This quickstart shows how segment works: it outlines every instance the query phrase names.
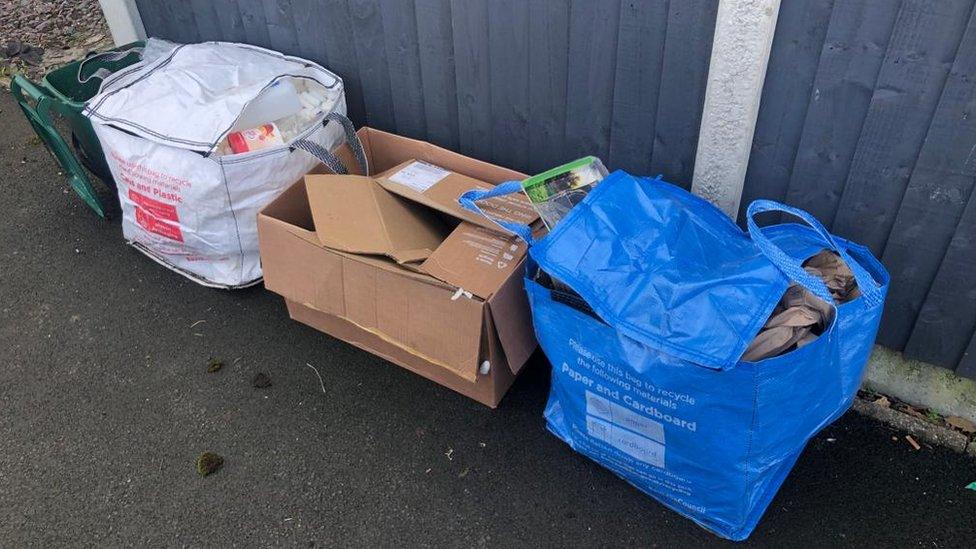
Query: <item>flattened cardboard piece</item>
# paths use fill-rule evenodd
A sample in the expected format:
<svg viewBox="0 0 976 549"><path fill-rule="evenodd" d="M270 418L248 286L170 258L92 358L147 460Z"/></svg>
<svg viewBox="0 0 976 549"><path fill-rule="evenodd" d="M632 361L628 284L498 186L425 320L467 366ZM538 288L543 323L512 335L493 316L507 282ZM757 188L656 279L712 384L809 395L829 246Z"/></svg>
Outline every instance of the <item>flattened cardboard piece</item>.
<svg viewBox="0 0 976 549"><path fill-rule="evenodd" d="M448 230L439 219L425 210L388 193L368 177L351 175L308 175L305 180L309 206L319 241L323 246L345 252L384 255L400 262L420 261L427 257L444 239Z"/></svg>
<svg viewBox="0 0 976 549"><path fill-rule="evenodd" d="M277 220L259 217L259 233L265 289L304 303L315 303L324 311L331 314L344 315L341 256L329 253L322 253L322 248L317 242L301 238ZM295 257L300 257L301 261L296 261Z"/></svg>
<svg viewBox="0 0 976 549"><path fill-rule="evenodd" d="M489 297L514 271L526 252L525 244L481 216L466 211L457 204L456 197L473 188L491 188L487 183L419 161L408 161L388 171L386 177L376 180L363 176L309 175L305 181L311 213L319 240L323 246L350 253L385 255L408 268L414 269L471 292L483 299ZM477 225L463 221L449 233L439 218L425 207L460 218L471 215L478 221ZM522 221L538 218L526 200L523 206L517 203L503 217ZM418 268L410 264L422 262Z"/></svg>
<svg viewBox="0 0 976 549"><path fill-rule="evenodd" d="M483 216L462 208L457 199L465 192L475 189L489 190L492 185L466 175L448 170L440 166L419 160L409 160L398 165L377 176L377 182L386 189L393 193L459 219L497 232L510 233ZM502 219L526 225L532 224L538 216L528 199L520 193L484 200L479 204L487 214Z"/></svg>
<svg viewBox="0 0 976 549"><path fill-rule="evenodd" d="M457 287L462 288L483 299L490 297L518 268L527 251L527 245L519 238L465 222L461 222L448 237L420 266L420 270Z"/></svg>
<svg viewBox="0 0 976 549"><path fill-rule="evenodd" d="M456 374L470 381L476 380L482 334L485 328L482 322L484 303L466 298L452 300L452 291L414 283L407 296L409 301L402 312L408 325L407 335L405 342L408 347L422 350L428 355L445 363Z"/></svg>

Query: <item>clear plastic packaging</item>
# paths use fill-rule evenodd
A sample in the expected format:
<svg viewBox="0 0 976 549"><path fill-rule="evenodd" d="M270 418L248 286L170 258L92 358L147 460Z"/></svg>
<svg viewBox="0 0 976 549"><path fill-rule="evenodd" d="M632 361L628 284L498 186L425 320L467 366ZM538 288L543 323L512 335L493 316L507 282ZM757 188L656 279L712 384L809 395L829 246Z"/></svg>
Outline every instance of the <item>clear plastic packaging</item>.
<svg viewBox="0 0 976 549"><path fill-rule="evenodd" d="M608 175L608 171L599 159L593 156L589 156L552 169L523 181L522 188L546 226L550 230L577 204L582 201L592 188Z"/></svg>
<svg viewBox="0 0 976 549"><path fill-rule="evenodd" d="M522 188L547 228L551 230L561 220L601 181L608 175L608 170L597 157L588 156L552 169L522 181ZM574 291L562 282L546 274L540 269L536 274L536 281L553 291L554 298L559 297L569 303L582 302Z"/></svg>
<svg viewBox="0 0 976 549"><path fill-rule="evenodd" d="M302 108L298 92L290 79L281 79L267 87L263 92L248 103L231 130L236 132L253 128L297 114Z"/></svg>
<svg viewBox="0 0 976 549"><path fill-rule="evenodd" d="M179 44L150 36L146 41L141 58L144 63L150 64L162 57L167 55L175 49Z"/></svg>

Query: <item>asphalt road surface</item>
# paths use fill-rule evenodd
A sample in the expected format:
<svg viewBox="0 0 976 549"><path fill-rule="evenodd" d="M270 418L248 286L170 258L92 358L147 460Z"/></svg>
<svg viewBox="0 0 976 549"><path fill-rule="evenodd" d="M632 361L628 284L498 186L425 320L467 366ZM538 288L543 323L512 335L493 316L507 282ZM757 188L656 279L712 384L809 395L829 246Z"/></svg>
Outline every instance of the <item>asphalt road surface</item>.
<svg viewBox="0 0 976 549"><path fill-rule="evenodd" d="M290 320L281 299L260 287L232 292L202 288L154 263L123 243L119 223L98 220L69 188L6 91L0 93L0 537L0 546L265 546L269 545L542 546L691 546L728 544L660 505L548 434L541 415L548 391L548 364L539 353L496 411L490 410L384 361ZM914 451L895 431L851 412L812 440L747 545L792 547L837 546L972 547L976 542L976 493L963 488L976 479L976 461L937 447ZM193 461L207 449L223 455L226 464L215 475L199 477ZM255 390L250 381L257 372L268 373L273 385ZM205 372L211 356L228 362L218 374ZM308 362L319 368L325 387L324 393Z"/></svg>

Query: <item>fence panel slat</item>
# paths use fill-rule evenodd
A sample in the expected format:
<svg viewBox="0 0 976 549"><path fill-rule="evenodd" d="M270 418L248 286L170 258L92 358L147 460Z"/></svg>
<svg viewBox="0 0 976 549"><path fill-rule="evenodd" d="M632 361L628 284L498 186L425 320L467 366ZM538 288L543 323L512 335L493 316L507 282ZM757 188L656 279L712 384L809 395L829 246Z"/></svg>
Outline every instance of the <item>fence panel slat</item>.
<svg viewBox="0 0 976 549"><path fill-rule="evenodd" d="M898 3L887 0L838 0L834 7L810 99L785 201L809 212L819 219L832 219L835 201L842 191L864 122L898 11Z"/></svg>
<svg viewBox="0 0 976 549"><path fill-rule="evenodd" d="M271 48L271 42L269 28L264 9L264 4L263 0L238 0L237 3L245 33L246 38L245 42L267 48Z"/></svg>
<svg viewBox="0 0 976 549"><path fill-rule="evenodd" d="M421 72L424 91L424 99L428 137L431 142L450 149L456 149L458 145L458 105L457 100L451 5L450 0L415 0L419 45L421 53Z"/></svg>
<svg viewBox="0 0 976 549"><path fill-rule="evenodd" d="M976 334L974 334L960 363L956 370L958 375L972 379L976 379Z"/></svg>
<svg viewBox="0 0 976 549"><path fill-rule="evenodd" d="M453 45L455 53L458 124L458 147L463 154L486 160L491 158L491 131L492 127L489 70L488 0L453 0L451 10L453 33Z"/></svg>
<svg viewBox="0 0 976 549"><path fill-rule="evenodd" d="M415 10L413 0L382 0L382 14L384 31L384 42L389 78L390 95L395 125L397 133L411 138L426 139L426 117L424 108L423 89L420 65L420 57Z"/></svg>
<svg viewBox="0 0 976 549"><path fill-rule="evenodd" d="M529 148L529 59L527 55L529 35L529 5L523 0L495 0L488 14L489 36L489 76L492 128L491 134L492 146L492 158L502 165L523 171L528 170Z"/></svg>
<svg viewBox="0 0 976 549"><path fill-rule="evenodd" d="M830 193L829 200L837 212L833 219L827 215L821 220L837 233L870 247L874 253L881 254L934 112L936 108L973 5L973 0L944 0L940 2L925 0L905 0L894 29L841 197Z"/></svg>
<svg viewBox="0 0 976 549"><path fill-rule="evenodd" d="M232 18L239 15L235 6L219 6L207 0L189 0L189 6L192 11L196 25L196 37L197 41L226 40L223 36L224 32L221 26L221 20L218 16L218 11L225 12Z"/></svg>
<svg viewBox="0 0 976 549"><path fill-rule="evenodd" d="M607 160L610 167L625 170L638 175L657 175L649 173L654 142L655 124L661 80L667 24L667 2L663 0L644 0L621 3L614 81L612 116L610 132L610 154Z"/></svg>
<svg viewBox="0 0 976 549"><path fill-rule="evenodd" d="M744 223L744 215L749 203L759 198L784 201L797 149L803 129L808 104L827 32L834 0L810 0L797 2L783 2L781 6L768 66L738 218Z"/></svg>
<svg viewBox="0 0 976 549"><path fill-rule="evenodd" d="M713 0L672 0L669 4L668 20L661 80L664 84L659 93L650 173L664 175L667 180L686 189L691 187L699 131L718 2Z"/></svg>
<svg viewBox="0 0 976 549"><path fill-rule="evenodd" d="M324 55L327 67L342 78L346 92L347 109L350 119L358 126L368 124L363 97L363 93L352 32L352 24L346 0L315 0L308 5L308 18L312 29L320 29L313 34L319 36L324 49Z"/></svg>
<svg viewBox="0 0 976 549"><path fill-rule="evenodd" d="M294 26L292 0L279 0L264 3L265 16L271 49L295 56L298 52L298 34Z"/></svg>
<svg viewBox="0 0 976 549"><path fill-rule="evenodd" d="M565 145L567 154L572 158L590 155L608 159L613 103L613 83L617 43L617 28L620 4L619 0L573 0L570 11L568 84Z"/></svg>
<svg viewBox="0 0 976 549"><path fill-rule="evenodd" d="M206 13L200 4L208 5L213 12L213 14L216 19L216 36L219 38L213 38L202 36L203 39L217 39L230 42L246 42L246 34L240 12L236 3L229 5L218 7L208 0L194 0L195 4L195 9L198 13L202 11Z"/></svg>
<svg viewBox="0 0 976 549"><path fill-rule="evenodd" d="M903 349L908 339L940 265L946 257L946 251L954 234L959 231L959 222L973 189L976 172L976 123L973 116L976 107L976 12L969 18L969 27L956 55L955 61L899 209L882 257L883 261L894 279L881 326L879 341L896 349Z"/></svg>
<svg viewBox="0 0 976 549"><path fill-rule="evenodd" d="M385 51L384 30L379 0L348 0L357 63L367 120L370 126L387 131L396 131L394 118L390 84L390 76Z"/></svg>
<svg viewBox="0 0 976 549"><path fill-rule="evenodd" d="M529 125L530 172L537 173L570 160L564 150L568 72L569 18L570 0L529 0L529 114L531 121Z"/></svg>
<svg viewBox="0 0 976 549"><path fill-rule="evenodd" d="M906 354L930 363L952 367L959 363L976 328L976 237L976 198L971 194L970 199L922 307L905 348Z"/></svg>

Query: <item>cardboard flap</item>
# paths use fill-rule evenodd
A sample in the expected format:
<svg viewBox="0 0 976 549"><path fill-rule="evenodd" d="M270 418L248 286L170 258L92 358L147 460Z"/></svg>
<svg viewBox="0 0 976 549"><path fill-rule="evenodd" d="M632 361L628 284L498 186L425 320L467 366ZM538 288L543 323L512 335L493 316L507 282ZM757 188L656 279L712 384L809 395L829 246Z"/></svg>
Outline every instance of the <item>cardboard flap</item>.
<svg viewBox="0 0 976 549"><path fill-rule="evenodd" d="M470 300L451 300L451 289L416 282L397 273L378 270L354 257L343 261L344 317L413 354L440 366L469 381L476 379L480 345L483 304Z"/></svg>
<svg viewBox="0 0 976 549"><path fill-rule="evenodd" d="M465 209L458 204L458 198L467 191L477 189L491 189L492 185L462 174L446 170L438 166L415 160L403 163L379 175L376 181L388 191L456 218L496 232L511 234L483 216ZM528 200L522 193L487 200L481 203L482 209L489 215L526 225L532 224L539 217Z"/></svg>
<svg viewBox="0 0 976 549"><path fill-rule="evenodd" d="M527 249L526 244L517 237L504 234L462 221L439 247L420 266L421 270L439 279L466 290L483 299L489 298L518 269Z"/></svg>
<svg viewBox="0 0 976 549"><path fill-rule="evenodd" d="M442 222L430 213L387 192L369 177L350 175L308 175L305 180L309 206L319 242L326 247L350 253L384 255L398 261L419 261L427 257L445 238L447 231Z"/></svg>
<svg viewBox="0 0 976 549"><path fill-rule="evenodd" d="M398 264L404 265L421 262L428 258L434 251L429 248L422 248L424 249L404 250L398 250L391 253L391 258L395 260Z"/></svg>
<svg viewBox="0 0 976 549"><path fill-rule="evenodd" d="M518 374L537 346L528 300L523 284L523 275L525 266L523 261L518 267L515 275L510 277L495 293L487 303L496 330L510 369L513 374Z"/></svg>

